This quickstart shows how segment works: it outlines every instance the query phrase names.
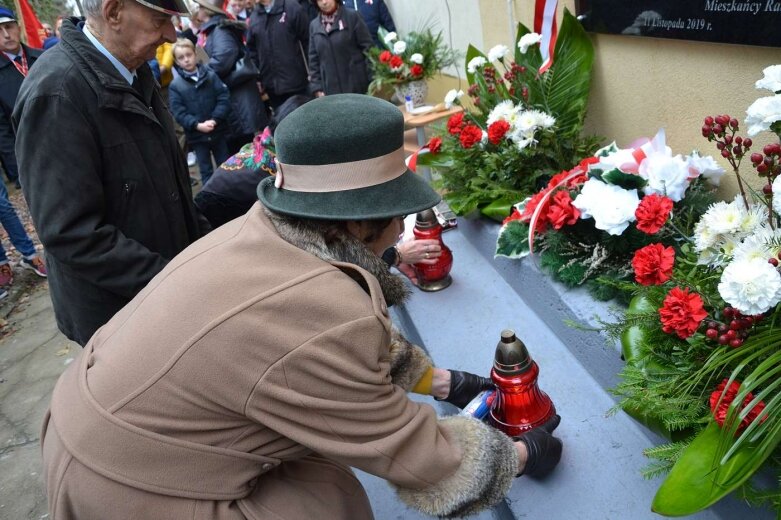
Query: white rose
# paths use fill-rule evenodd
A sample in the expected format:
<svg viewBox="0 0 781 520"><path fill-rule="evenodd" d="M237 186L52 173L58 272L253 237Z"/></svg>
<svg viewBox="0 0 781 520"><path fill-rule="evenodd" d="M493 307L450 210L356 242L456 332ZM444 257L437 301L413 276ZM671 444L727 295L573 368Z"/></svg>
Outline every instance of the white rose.
<svg viewBox="0 0 781 520"><path fill-rule="evenodd" d="M448 91L444 99L445 106L448 110L452 107L456 100L460 99L464 94L463 90L458 90L452 89Z"/></svg>
<svg viewBox="0 0 781 520"><path fill-rule="evenodd" d="M690 178L695 178L701 175L710 182L713 186L719 186L721 177L726 171L719 165L712 156L701 156L695 150L687 159L687 164Z"/></svg>
<svg viewBox="0 0 781 520"><path fill-rule="evenodd" d="M467 69L469 73L474 74L478 68L483 66L488 62L485 58L481 56L477 56L472 58L467 65Z"/></svg>
<svg viewBox="0 0 781 520"><path fill-rule="evenodd" d="M766 89L777 94L781 89L781 65L773 65L765 68L763 71L764 77L755 83L755 87L758 89Z"/></svg>
<svg viewBox="0 0 781 520"><path fill-rule="evenodd" d="M748 107L746 121L748 135L753 136L763 131L769 130L772 123L781 120L781 94L775 96L765 97L757 99L752 105Z"/></svg>
<svg viewBox="0 0 781 520"><path fill-rule="evenodd" d="M680 155L669 157L664 154L653 154L645 159L639 166L639 174L648 181L643 193L650 194L657 193L668 197L675 202L681 201L689 184L689 172L687 164Z"/></svg>
<svg viewBox="0 0 781 520"><path fill-rule="evenodd" d="M781 299L781 277L775 267L768 263L767 259L754 258L750 259L733 261L724 269L718 289L722 299L745 315L751 316L763 313L778 304Z"/></svg>
<svg viewBox="0 0 781 520"><path fill-rule="evenodd" d="M393 53L397 55L404 53L407 47L407 46L406 42L399 40L400 41L396 41L393 45Z"/></svg>
<svg viewBox="0 0 781 520"><path fill-rule="evenodd" d="M572 204L581 211L581 218L594 218L596 228L607 232L612 235L621 235L631 222L635 220L635 212L640 201L636 190L626 190L616 185L609 185L592 177L584 184L580 194L576 197Z"/></svg>
<svg viewBox="0 0 781 520"><path fill-rule="evenodd" d="M424 60L424 58L422 54L418 53L414 53L409 57L410 62L418 64L422 64Z"/></svg>
<svg viewBox="0 0 781 520"><path fill-rule="evenodd" d="M501 59L507 54L509 50L507 46L499 44L491 48L488 52L487 56L489 62L493 62Z"/></svg>
<svg viewBox="0 0 781 520"><path fill-rule="evenodd" d="M530 46L538 43L542 40L542 36L537 33L528 33L520 38L518 45L521 53L525 54Z"/></svg>
<svg viewBox="0 0 781 520"><path fill-rule="evenodd" d="M395 32L388 32L384 38L384 42L386 45L390 45L391 43L397 39L397 33Z"/></svg>

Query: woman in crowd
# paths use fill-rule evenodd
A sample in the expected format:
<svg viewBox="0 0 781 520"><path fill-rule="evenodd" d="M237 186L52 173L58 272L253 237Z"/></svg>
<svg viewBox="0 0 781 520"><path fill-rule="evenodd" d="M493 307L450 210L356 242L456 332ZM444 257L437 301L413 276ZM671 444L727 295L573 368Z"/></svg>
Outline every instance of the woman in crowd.
<svg viewBox="0 0 781 520"><path fill-rule="evenodd" d="M373 44L369 31L359 12L342 7L342 0L311 0L319 8L319 15L311 22L309 40L309 66L311 78L311 90L318 96L342 93L366 93L371 79L367 60L365 54Z"/></svg>
<svg viewBox="0 0 781 520"><path fill-rule="evenodd" d="M405 286L378 256L396 240L403 227L402 215L433 206L440 197L404 165L402 114L392 104L367 96L341 95L315 100L295 111L276 128L278 172L258 187L259 202L246 215L210 233L175 258L135 299L94 335L78 359L67 368L56 387L42 438L45 478L53 520L208 519L372 519L368 498L349 465L390 480L404 502L431 515L463 516L491 506L505 495L517 474L546 476L560 460L561 444L550 432L558 422L531 431L516 441L480 421L460 416L438 419L432 406L411 401L405 391L428 394L462 407L491 381L472 374L435 368L424 351L406 341L391 325L387 306L405 298Z"/></svg>

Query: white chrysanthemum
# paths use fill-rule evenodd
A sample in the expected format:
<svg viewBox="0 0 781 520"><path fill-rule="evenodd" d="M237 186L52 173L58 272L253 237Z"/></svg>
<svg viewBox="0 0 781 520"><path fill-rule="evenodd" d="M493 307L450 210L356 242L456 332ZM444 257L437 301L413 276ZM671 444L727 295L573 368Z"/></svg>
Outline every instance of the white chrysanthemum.
<svg viewBox="0 0 781 520"><path fill-rule="evenodd" d="M703 252L711 248L716 244L718 237L708 227L705 219L701 218L696 225L694 231L694 237L695 247L697 252Z"/></svg>
<svg viewBox="0 0 781 520"><path fill-rule="evenodd" d="M737 260L732 262L724 269L718 289L722 299L745 315L755 315L763 313L778 304L781 299L781 276L775 268L765 260L759 259Z"/></svg>
<svg viewBox="0 0 781 520"><path fill-rule="evenodd" d="M639 203L639 198L636 190L627 190L615 185L609 185L592 177L584 184L580 194L576 197L572 204L581 211L581 218L594 218L596 228L606 231L613 235L620 235L628 227L629 223L635 220L635 212Z"/></svg>
<svg viewBox="0 0 781 520"><path fill-rule="evenodd" d="M489 113L486 124L488 126L497 121L502 120L506 121L512 125L518 112L518 109L511 100L506 100L497 104Z"/></svg>
<svg viewBox="0 0 781 520"><path fill-rule="evenodd" d="M534 110L526 110L519 113L512 124L514 131L525 133L531 130L533 131L538 125L538 117Z"/></svg>
<svg viewBox="0 0 781 520"><path fill-rule="evenodd" d="M721 257L728 259L733 259L735 252L741 243L740 238L735 235L726 235L720 237L719 249L721 253Z"/></svg>
<svg viewBox="0 0 781 520"><path fill-rule="evenodd" d="M517 138L519 139L513 139L513 141L518 149L522 150L537 143L533 138L526 139L522 138Z"/></svg>
<svg viewBox="0 0 781 520"><path fill-rule="evenodd" d="M447 109L451 109L456 100L460 99L464 94L463 90L459 90L451 89L447 93L444 99L444 104Z"/></svg>
<svg viewBox="0 0 781 520"><path fill-rule="evenodd" d="M743 211L743 217L740 223L739 230L744 236L752 233L768 221L768 212L767 207L762 204L750 204L748 211ZM738 207L742 207L743 203L741 198L738 195L733 203Z"/></svg>
<svg viewBox="0 0 781 520"><path fill-rule="evenodd" d="M689 171L690 178L695 178L701 175L710 182L713 186L719 186L721 177L726 171L719 165L712 156L700 156L699 152L695 151L686 158Z"/></svg>
<svg viewBox="0 0 781 520"><path fill-rule="evenodd" d="M772 186L773 200L772 204L774 212L781 214L781 175L774 180Z"/></svg>
<svg viewBox="0 0 781 520"><path fill-rule="evenodd" d="M489 62L493 62L501 59L507 54L509 50L507 46L499 44L491 48L488 52L487 56Z"/></svg>
<svg viewBox="0 0 781 520"><path fill-rule="evenodd" d="M757 229L754 233L744 239L743 242L735 247L733 254L734 260L739 260L760 259L766 261L770 258L776 256L779 248L776 244L781 243L781 230L774 230L767 225L763 225Z"/></svg>
<svg viewBox="0 0 781 520"><path fill-rule="evenodd" d="M389 45L397 39L397 33L395 32L388 32L384 38L384 44Z"/></svg>
<svg viewBox="0 0 781 520"><path fill-rule="evenodd" d="M407 43L403 41L399 40L400 41L396 41L393 45L393 53L397 55L399 55L405 52L407 47Z"/></svg>
<svg viewBox="0 0 781 520"><path fill-rule="evenodd" d="M420 53L414 53L409 57L410 62L417 64L421 64L424 62L424 58L422 54Z"/></svg>
<svg viewBox="0 0 781 520"><path fill-rule="evenodd" d="M745 211L742 204L729 203L721 201L711 205L702 218L710 232L717 235L725 234L732 234L739 231L745 215Z"/></svg>
<svg viewBox="0 0 781 520"><path fill-rule="evenodd" d="M781 94L775 96L765 97L757 99L746 111L747 117L746 116L747 132L749 136L754 136L763 131L769 130L772 123L781 120Z"/></svg>
<svg viewBox="0 0 781 520"><path fill-rule="evenodd" d="M530 46L538 43L542 40L542 36L537 33L528 33L520 38L518 45L519 50L520 49L521 53L525 54Z"/></svg>
<svg viewBox="0 0 781 520"><path fill-rule="evenodd" d="M476 56L469 61L467 65L467 69L469 73L474 74L478 68L483 67L487 62L486 58L480 56Z"/></svg>
<svg viewBox="0 0 781 520"><path fill-rule="evenodd" d="M689 172L687 164L680 155L670 157L661 153L654 153L641 162L638 169L639 175L648 181L644 189L644 194L650 194L657 193L668 197L675 202L682 200L689 185Z"/></svg>
<svg viewBox="0 0 781 520"><path fill-rule="evenodd" d="M765 68L763 71L764 77L755 83L755 87L758 89L766 89L777 94L781 89L781 65L773 65Z"/></svg>

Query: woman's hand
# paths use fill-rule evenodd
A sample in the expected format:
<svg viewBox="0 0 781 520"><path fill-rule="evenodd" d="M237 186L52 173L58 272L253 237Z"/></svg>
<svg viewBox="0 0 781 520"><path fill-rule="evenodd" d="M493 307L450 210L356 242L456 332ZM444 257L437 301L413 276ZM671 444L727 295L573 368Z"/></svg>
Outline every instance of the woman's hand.
<svg viewBox="0 0 781 520"><path fill-rule="evenodd" d="M413 264L418 263L434 265L441 254L441 248L438 240L428 239L416 239L399 243L396 247L400 256L400 263Z"/></svg>
<svg viewBox="0 0 781 520"><path fill-rule="evenodd" d="M324 92L322 91L316 91L314 94L314 96L318 98L321 97L325 96Z"/></svg>

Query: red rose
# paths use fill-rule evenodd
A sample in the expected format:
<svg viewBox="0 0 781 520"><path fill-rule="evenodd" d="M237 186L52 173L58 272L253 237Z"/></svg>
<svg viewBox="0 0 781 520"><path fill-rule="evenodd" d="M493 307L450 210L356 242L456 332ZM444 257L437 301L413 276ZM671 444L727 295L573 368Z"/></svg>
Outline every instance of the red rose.
<svg viewBox="0 0 781 520"><path fill-rule="evenodd" d="M715 420L719 426L723 426L727 415L728 409L736 398L741 385L740 381L733 381L727 388L728 379L724 379L710 397L710 406ZM761 415L765 407L765 403L760 400L741 421L737 431L739 432L744 429ZM750 391L745 397L741 407L741 412L754 399L754 395ZM763 423L767 418L767 414L761 420ZM723 399L721 394L724 393Z"/></svg>
<svg viewBox="0 0 781 520"><path fill-rule="evenodd" d="M509 130L511 125L506 121L502 120L498 120L489 125L487 132L489 141L493 144L498 146L502 139Z"/></svg>
<svg viewBox="0 0 781 520"><path fill-rule="evenodd" d="M634 255L632 262L635 274L635 280L642 285L658 285L663 283L671 277L675 257L675 253L673 247L665 247L659 243L649 245L637 250Z"/></svg>
<svg viewBox="0 0 781 520"><path fill-rule="evenodd" d="M658 310L663 327L662 328L665 333L676 333L680 339L685 339L692 336L707 315L703 307L703 302L700 296L696 293L690 293L688 289L682 289L676 286L668 293L663 302L663 306Z"/></svg>
<svg viewBox="0 0 781 520"><path fill-rule="evenodd" d="M424 71L423 67L419 64L415 64L410 68L410 72L411 76L416 77L422 76Z"/></svg>
<svg viewBox="0 0 781 520"><path fill-rule="evenodd" d="M391 60L392 55L390 51L387 50L383 51L379 54L379 61L382 63L389 63Z"/></svg>
<svg viewBox="0 0 781 520"><path fill-rule="evenodd" d="M439 152L441 148L442 140L440 137L432 137L426 146L427 146L431 154L435 154Z"/></svg>
<svg viewBox="0 0 781 520"><path fill-rule="evenodd" d="M517 208L513 207L511 214L511 215L504 219L502 224L505 225L512 221L519 220L521 220L522 215L521 214L518 210Z"/></svg>
<svg viewBox="0 0 781 520"><path fill-rule="evenodd" d="M389 65L391 69L399 69L403 66L403 61L401 57L395 55L391 57L389 61Z"/></svg>
<svg viewBox="0 0 781 520"><path fill-rule="evenodd" d="M673 202L670 198L657 194L653 194L644 197L641 201L636 210L635 214L637 221L636 228L648 234L655 234L663 227L673 207Z"/></svg>
<svg viewBox="0 0 781 520"><path fill-rule="evenodd" d="M468 149L472 147L482 139L482 130L478 126L469 124L465 126L461 131L460 138L460 143L463 148Z"/></svg>
<svg viewBox="0 0 781 520"><path fill-rule="evenodd" d="M572 205L572 199L570 193L565 190L559 190L553 195L551 204L547 214L547 219L552 225L554 229L560 229L565 225L569 226L575 224L580 216L580 211Z"/></svg>
<svg viewBox="0 0 781 520"><path fill-rule="evenodd" d="M447 122L447 126L448 132L452 135L456 135L460 133L465 123L463 122L464 115L462 111L453 115L449 118Z"/></svg>

